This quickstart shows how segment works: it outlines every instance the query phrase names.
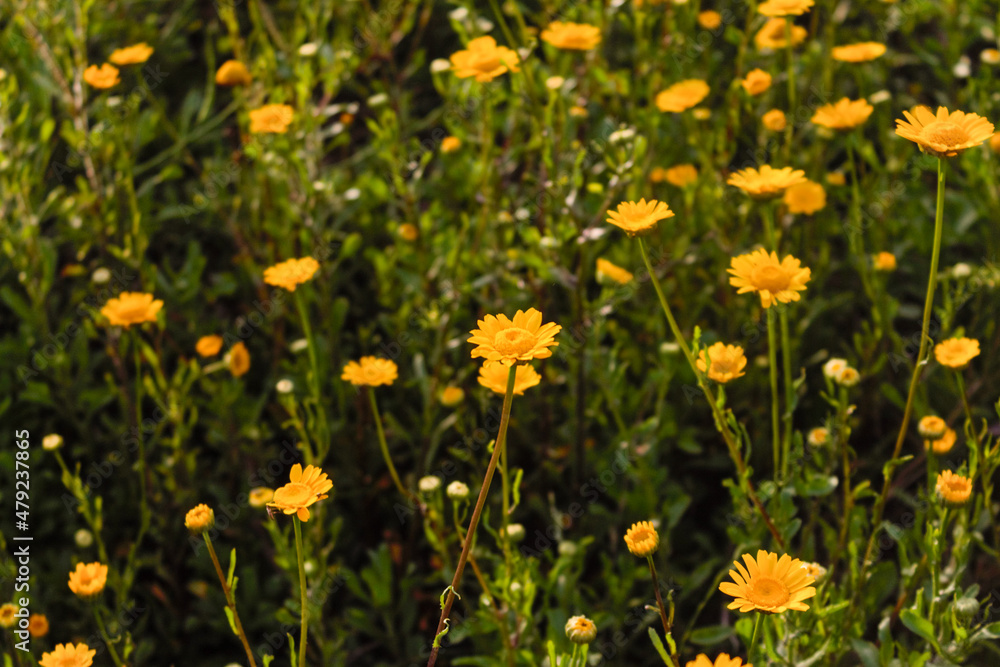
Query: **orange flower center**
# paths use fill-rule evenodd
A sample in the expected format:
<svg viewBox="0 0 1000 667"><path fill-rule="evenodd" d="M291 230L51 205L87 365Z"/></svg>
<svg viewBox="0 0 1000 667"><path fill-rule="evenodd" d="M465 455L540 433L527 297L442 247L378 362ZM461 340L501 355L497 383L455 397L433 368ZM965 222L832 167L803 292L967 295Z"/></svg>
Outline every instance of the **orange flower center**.
<svg viewBox="0 0 1000 667"><path fill-rule="evenodd" d="M534 345L535 340L533 335L525 329L517 327L510 327L499 332L495 335L494 342L494 348L504 356L518 356L526 354L530 352Z"/></svg>
<svg viewBox="0 0 1000 667"><path fill-rule="evenodd" d="M777 607L786 604L790 598L789 592L782 582L771 577L758 575L758 577L754 578L748 598L756 605L768 607Z"/></svg>
<svg viewBox="0 0 1000 667"><path fill-rule="evenodd" d="M935 121L924 127L922 133L923 138L930 142L946 146L953 146L961 144L968 141L968 134L959 126L949 121Z"/></svg>
<svg viewBox="0 0 1000 667"><path fill-rule="evenodd" d="M631 539L634 544L638 546L644 545L648 542L654 541L654 536L652 532L644 528L641 528L634 531L631 535Z"/></svg>
<svg viewBox="0 0 1000 667"><path fill-rule="evenodd" d="M300 483L294 483L290 482L275 492L273 500L277 505L292 507L300 507L305 506L308 501L315 497L316 493L307 485Z"/></svg>
<svg viewBox="0 0 1000 667"><path fill-rule="evenodd" d="M768 264L766 265L758 266L753 269L751 276L751 283L759 290L766 290L773 293L787 289L789 282L789 276L785 269L776 265Z"/></svg>
<svg viewBox="0 0 1000 667"><path fill-rule="evenodd" d="M485 72L491 72L501 66L501 61L498 53L495 51L483 51L473 52L473 57L470 63L472 68Z"/></svg>

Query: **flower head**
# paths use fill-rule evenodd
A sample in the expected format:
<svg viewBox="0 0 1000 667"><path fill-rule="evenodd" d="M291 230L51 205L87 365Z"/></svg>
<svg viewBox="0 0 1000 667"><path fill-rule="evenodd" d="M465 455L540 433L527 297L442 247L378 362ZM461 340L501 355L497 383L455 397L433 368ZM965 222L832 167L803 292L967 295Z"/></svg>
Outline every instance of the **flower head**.
<svg viewBox="0 0 1000 667"><path fill-rule="evenodd" d="M722 592L736 599L727 607L745 612L756 610L767 613L782 613L787 610L806 611L809 607L802 601L815 595L816 591L811 585L814 579L801 567L804 563L785 554L780 557L775 553L759 550L756 559L748 553L742 556L745 566L737 561L733 562L738 571L730 570L729 574L735 582L722 582L719 587Z"/></svg>
<svg viewBox="0 0 1000 667"><path fill-rule="evenodd" d="M616 211L608 211L607 221L619 227L631 236L651 231L660 220L666 219L675 216L674 212L670 210L666 203L655 200L646 201L643 197L639 202L621 202Z"/></svg>
<svg viewBox="0 0 1000 667"><path fill-rule="evenodd" d="M929 450L936 454L941 455L946 454L951 451L955 444L957 439L957 432L953 429L947 428L944 434L938 440L933 440L925 441L924 446L925 450Z"/></svg>
<svg viewBox="0 0 1000 667"><path fill-rule="evenodd" d="M312 279L319 268L319 263L310 256L299 259L290 259L265 269L264 274L264 281L268 284L281 287L293 293L297 286Z"/></svg>
<svg viewBox="0 0 1000 667"><path fill-rule="evenodd" d="M143 63L147 61L154 51L154 49L144 42L130 46L114 50L109 57L109 60L116 65L120 66Z"/></svg>
<svg viewBox="0 0 1000 667"><path fill-rule="evenodd" d="M595 48L601 41L600 28L591 25L568 22L562 22L554 21L542 32L539 38L555 47L568 50L589 50Z"/></svg>
<svg viewBox="0 0 1000 667"><path fill-rule="evenodd" d="M266 506L267 503L271 502L274 496L274 490L266 487L255 487L249 492L248 501L251 506L255 508L260 508Z"/></svg>
<svg viewBox="0 0 1000 667"><path fill-rule="evenodd" d="M120 82L119 71L116 67L108 63L103 63L100 67L93 65L88 66L85 70L83 76L84 81L94 88L103 89L107 89L112 87Z"/></svg>
<svg viewBox="0 0 1000 667"><path fill-rule="evenodd" d="M28 630L31 637L43 637L48 634L50 627L47 617L43 614L36 614L38 613L29 615L28 624Z"/></svg>
<svg viewBox="0 0 1000 667"><path fill-rule="evenodd" d="M18 609L13 603L5 603L0 606L0 627L8 628L13 626L16 622Z"/></svg>
<svg viewBox="0 0 1000 667"><path fill-rule="evenodd" d="M660 111L679 113L696 106L709 94L710 87L704 80L696 79L689 79L674 84L656 96L655 102Z"/></svg>
<svg viewBox="0 0 1000 667"><path fill-rule="evenodd" d="M714 30L721 26L722 22L722 17L719 12L712 10L705 10L698 13L697 20L699 26L707 30Z"/></svg>
<svg viewBox="0 0 1000 667"><path fill-rule="evenodd" d="M268 104L249 112L250 121L250 132L254 134L262 133L285 134L294 117L294 111L291 106L284 104Z"/></svg>
<svg viewBox="0 0 1000 667"><path fill-rule="evenodd" d="M634 524L627 531L624 539L630 552L634 555L641 557L646 557L651 555L657 550L659 543L659 536L657 531L649 521L643 521Z"/></svg>
<svg viewBox="0 0 1000 667"><path fill-rule="evenodd" d="M686 667L753 667L751 663L744 665L741 657L735 657L731 658L728 653L720 653L716 658L714 662L705 654L700 654L693 660L686 663Z"/></svg>
<svg viewBox="0 0 1000 667"><path fill-rule="evenodd" d="M790 255L779 261L777 253L759 249L751 253L734 257L731 261L731 268L727 271L732 274L729 284L739 288L738 294L756 292L760 294L762 308L769 308L776 303L786 303L800 300L799 292L806 290L806 283L811 279L811 270L801 266L800 261Z"/></svg>
<svg viewBox="0 0 1000 667"><path fill-rule="evenodd" d="M971 494L972 487L972 483L969 478L957 475L946 469L938 475L936 485L936 492L945 502L955 505L961 505L968 501Z"/></svg>
<svg viewBox="0 0 1000 667"><path fill-rule="evenodd" d="M786 22L783 18L770 18L754 37L755 46L759 49L769 49L774 50L783 49L787 47ZM791 35L792 47L804 41L808 33L806 29L792 24L791 29Z"/></svg>
<svg viewBox="0 0 1000 667"><path fill-rule="evenodd" d="M926 107L918 105L912 112L904 111L905 121L897 119L896 134L916 143L922 152L926 152L937 157L952 157L969 148L979 145L988 140L994 135L994 125L977 114L958 111L950 112L944 107L938 107L936 114Z"/></svg>
<svg viewBox="0 0 1000 667"><path fill-rule="evenodd" d="M569 618L565 626L565 632L568 639L575 644L589 644L596 638L596 626L591 620L581 615L577 615Z"/></svg>
<svg viewBox="0 0 1000 667"><path fill-rule="evenodd" d="M204 504L200 504L188 511L185 517L185 525L192 534L200 534L212 528L215 522L214 513L212 509Z"/></svg>
<svg viewBox="0 0 1000 667"><path fill-rule="evenodd" d="M223 86L251 85L252 81L251 74L245 65L239 61L230 59L224 62L217 71L215 77L216 84Z"/></svg>
<svg viewBox="0 0 1000 667"><path fill-rule="evenodd" d="M742 81L741 85L748 95L755 96L759 95L767 91L771 85L772 81L772 76L767 72L758 68L750 71Z"/></svg>
<svg viewBox="0 0 1000 667"><path fill-rule="evenodd" d="M847 360L840 358L831 358L823 365L823 373L828 379L835 380L848 366Z"/></svg>
<svg viewBox="0 0 1000 667"><path fill-rule="evenodd" d="M128 328L133 324L140 324L146 322L155 322L157 314L163 306L163 300L155 300L152 294L144 293L122 292L118 297L110 299L100 312L108 321L110 325Z"/></svg>
<svg viewBox="0 0 1000 667"><path fill-rule="evenodd" d="M632 281L634 277L632 273L625 269L614 264L606 259L598 258L596 261L596 269L598 280L605 277L618 284L623 285L627 284Z"/></svg>
<svg viewBox="0 0 1000 667"><path fill-rule="evenodd" d="M446 136L441 142L440 148L442 153L453 153L461 147L461 140L455 136Z"/></svg>
<svg viewBox="0 0 1000 667"><path fill-rule="evenodd" d="M364 356L358 361L351 361L346 364L342 372L341 379L347 381L356 386L370 386L391 385L398 378L398 367L392 360L378 358L374 356Z"/></svg>
<svg viewBox="0 0 1000 667"><path fill-rule="evenodd" d="M799 16L809 11L814 4L814 0L768 0L758 6L758 12L764 16L773 17Z"/></svg>
<svg viewBox="0 0 1000 667"><path fill-rule="evenodd" d="M208 357L219 353L222 347L224 342L222 337L218 335L207 335L198 339L195 346L196 352L203 357Z"/></svg>
<svg viewBox="0 0 1000 667"><path fill-rule="evenodd" d="M78 563L74 571L69 573L69 587L73 593L82 598L91 598L100 594L104 589L107 580L108 566L97 562L87 564Z"/></svg>
<svg viewBox="0 0 1000 667"><path fill-rule="evenodd" d="M744 375L743 370L747 363L743 348L735 345L727 345L721 342L717 342L706 349L702 349L696 362L699 371L707 373L709 378L720 383L725 383Z"/></svg>
<svg viewBox="0 0 1000 667"><path fill-rule="evenodd" d="M96 654L96 650L92 649L85 643L73 644L68 643L56 645L53 651L43 653L39 665L43 667L90 667L93 663L93 658Z"/></svg>
<svg viewBox="0 0 1000 667"><path fill-rule="evenodd" d="M455 386L447 386L440 392L439 399L444 406L449 407L454 407L462 403L465 397L465 392L461 387Z"/></svg>
<svg viewBox="0 0 1000 667"><path fill-rule="evenodd" d="M327 498L327 492L334 486L327 474L317 467L308 465L303 472L302 464L295 464L290 471L290 482L275 490L272 501L266 505L280 510L286 515L295 514L300 521L307 522L310 517L309 507L318 501Z"/></svg>
<svg viewBox="0 0 1000 667"><path fill-rule="evenodd" d="M676 187L683 188L696 182L698 178L698 169L692 164L684 163L666 169L664 174L665 180Z"/></svg>
<svg viewBox="0 0 1000 667"><path fill-rule="evenodd" d="M787 125L787 120L783 111L779 109L772 109L763 114L761 119L764 126L770 131L779 132L785 129Z"/></svg>
<svg viewBox="0 0 1000 667"><path fill-rule="evenodd" d="M934 349L935 357L940 364L958 370L966 367L972 359L980 354L979 340L962 337L946 340L936 345Z"/></svg>
<svg viewBox="0 0 1000 667"><path fill-rule="evenodd" d="M228 357L229 370L234 377L239 377L245 374L250 369L250 355L244 343L241 340L233 345L229 352Z"/></svg>
<svg viewBox="0 0 1000 667"><path fill-rule="evenodd" d="M816 581L818 581L824 577L827 573L827 569L818 563L812 562L806 562L801 565L801 568Z"/></svg>
<svg viewBox="0 0 1000 667"><path fill-rule="evenodd" d="M854 63L864 62L873 60L883 55L886 51L886 45L876 42L863 42L835 47L831 51L832 58L838 61Z"/></svg>
<svg viewBox="0 0 1000 667"><path fill-rule="evenodd" d="M860 373L854 368L849 366L845 368L834 378L836 383L844 387L854 387L860 380Z"/></svg>
<svg viewBox="0 0 1000 667"><path fill-rule="evenodd" d="M765 164L758 169L748 168L732 173L727 180L728 184L739 188L755 199L764 200L773 198L782 194L785 190L793 185L806 182L804 171L785 167L777 169Z"/></svg>
<svg viewBox="0 0 1000 667"><path fill-rule="evenodd" d="M821 446L828 442L829 438L829 432L827 428L821 427L817 427L810 430L807 435L807 442L812 446L816 447Z"/></svg>
<svg viewBox="0 0 1000 667"><path fill-rule="evenodd" d="M501 395L505 394L508 376L509 367L501 364L495 364L488 367L484 365L480 367L478 380L479 384ZM513 394L517 395L523 395L524 391L539 384L542 378L533 367L527 364L516 366Z"/></svg>
<svg viewBox="0 0 1000 667"><path fill-rule="evenodd" d="M827 104L819 107L811 119L811 123L835 130L844 131L850 130L864 123L874 111L874 107L864 99L854 100L845 97L833 104Z"/></svg>
<svg viewBox="0 0 1000 667"><path fill-rule="evenodd" d="M497 316L489 315L478 321L478 329L471 330L468 342L476 345L471 354L471 358L481 357L485 359L483 366L491 366L498 363L508 366L521 362L547 358L552 354L550 347L558 346L558 342L554 341L554 336L561 330L561 326L552 322L542 325L542 313L531 307L528 311L517 310L512 320L503 314Z"/></svg>
<svg viewBox="0 0 1000 667"><path fill-rule="evenodd" d="M810 180L788 187L783 196L783 201L791 214L812 214L824 208L826 204L826 192L822 185Z"/></svg>
<svg viewBox="0 0 1000 667"><path fill-rule="evenodd" d="M428 494L436 492L441 486L441 478L435 475L428 475L421 478L418 482L418 488L420 492Z"/></svg>
<svg viewBox="0 0 1000 667"><path fill-rule="evenodd" d="M924 440L937 440L942 438L946 433L948 429L946 422L938 416L929 415L921 418L918 423L918 432Z"/></svg>
<svg viewBox="0 0 1000 667"><path fill-rule="evenodd" d="M451 500L456 501L466 500L469 496L470 491L468 486L464 483L456 480L449 484L446 489L446 494Z"/></svg>
<svg viewBox="0 0 1000 667"><path fill-rule="evenodd" d="M491 36L483 36L469 41L466 49L452 54L450 58L452 69L459 78L475 77L478 82L487 82L509 71L514 72L520 71L518 67L519 59L517 52L502 46L497 46L496 41Z"/></svg>
<svg viewBox="0 0 1000 667"><path fill-rule="evenodd" d="M44 436L42 442L43 449L50 451L55 450L62 446L64 440L62 436L58 434L49 434Z"/></svg>
<svg viewBox="0 0 1000 667"><path fill-rule="evenodd" d="M897 261L895 256L891 252L882 251L873 257L873 265L875 270L885 272L889 272L894 271L897 267Z"/></svg>

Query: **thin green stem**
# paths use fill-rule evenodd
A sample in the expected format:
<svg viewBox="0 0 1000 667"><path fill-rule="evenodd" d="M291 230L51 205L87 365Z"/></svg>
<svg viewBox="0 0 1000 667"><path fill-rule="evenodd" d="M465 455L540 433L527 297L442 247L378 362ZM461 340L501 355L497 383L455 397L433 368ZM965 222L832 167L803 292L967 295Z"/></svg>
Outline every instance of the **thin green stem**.
<svg viewBox="0 0 1000 667"><path fill-rule="evenodd" d="M668 619L667 611L662 599L656 571L652 555L647 556L647 561L650 571L658 608L666 637L670 637L672 630L672 612ZM671 651L671 659L675 665L680 665L676 653L676 649Z"/></svg>
<svg viewBox="0 0 1000 667"><path fill-rule="evenodd" d="M964 379L960 370L956 370L954 373L958 390L962 402L967 424L974 432L974 423L970 405L968 399Z"/></svg>
<svg viewBox="0 0 1000 667"><path fill-rule="evenodd" d="M224 574L209 536L208 532L202 533L212 561L227 601L227 605L232 613L234 624L249 661L250 667L256 667L256 663L247 638L242 626L236 607L235 599Z"/></svg>
<svg viewBox="0 0 1000 667"><path fill-rule="evenodd" d="M759 662L753 660L753 655L760 653L756 649L757 639L763 624L764 614L758 611L755 621L750 643L747 650L748 658L748 662L753 662L753 664L760 664Z"/></svg>
<svg viewBox="0 0 1000 667"><path fill-rule="evenodd" d="M785 411L783 415L784 429L782 440L782 478L787 480L792 435L794 400L791 359L792 353L789 332L788 312L787 307L780 310L779 315L783 369L783 381L785 400Z"/></svg>
<svg viewBox="0 0 1000 667"><path fill-rule="evenodd" d="M296 290L294 294L297 308L307 342L311 371L309 378L310 387L315 409L319 419L319 431L316 435L316 452L312 450L306 442L306 463L310 465L317 456L322 460L328 446L328 433L325 407L322 405L319 380L320 376L317 348L301 291Z"/></svg>
<svg viewBox="0 0 1000 667"><path fill-rule="evenodd" d="M779 407L780 398L778 384L777 349L777 335L774 308L766 308L768 338L769 372L771 395L771 410L772 444L774 475L776 483L782 470L781 455Z"/></svg>
<svg viewBox="0 0 1000 667"><path fill-rule="evenodd" d="M405 488L391 459L386 440L380 415L375 397L374 388L369 386L368 391L373 417L376 427L377 436L382 454L394 483L401 494L413 500L419 501L412 492Z"/></svg>
<svg viewBox="0 0 1000 667"><path fill-rule="evenodd" d="M99 613L96 602L92 607L93 614L100 634L116 667L124 667L124 663L119 656L117 651L112 643L106 628L104 622Z"/></svg>
<svg viewBox="0 0 1000 667"><path fill-rule="evenodd" d="M297 556L297 560L300 588L301 619L300 630L298 663L297 667L305 667L305 661L307 642L308 622L309 610L308 612L307 589L300 521L297 515L293 520Z"/></svg>

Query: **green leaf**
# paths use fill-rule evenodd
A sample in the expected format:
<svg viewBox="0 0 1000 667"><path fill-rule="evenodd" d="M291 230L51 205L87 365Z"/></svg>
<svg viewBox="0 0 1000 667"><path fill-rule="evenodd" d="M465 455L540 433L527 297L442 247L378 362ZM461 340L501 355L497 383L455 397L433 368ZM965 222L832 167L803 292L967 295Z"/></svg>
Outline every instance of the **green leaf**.
<svg viewBox="0 0 1000 667"><path fill-rule="evenodd" d="M698 645L705 646L713 646L721 643L734 635L735 631L732 626L717 625L700 628L692 632L690 636L690 641Z"/></svg>
<svg viewBox="0 0 1000 667"><path fill-rule="evenodd" d="M234 575L236 564L236 550L234 547L231 551L230 561L228 571L227 579L227 583L231 590L235 591Z"/></svg>
<svg viewBox="0 0 1000 667"><path fill-rule="evenodd" d="M861 661L863 667L879 667L880 663L878 649L872 644L853 637L850 642L853 649Z"/></svg>
<svg viewBox="0 0 1000 667"><path fill-rule="evenodd" d="M238 632L235 624L234 613L228 606L224 607L224 611L226 615L229 622L230 627L234 635L238 636Z"/></svg>
<svg viewBox="0 0 1000 667"><path fill-rule="evenodd" d="M274 656L270 654L264 654L262 657L262 661L263 667L269 667L270 663L274 660Z"/></svg>
<svg viewBox="0 0 1000 667"><path fill-rule="evenodd" d="M662 642L653 628L651 626L648 630L649 636L653 644L664 663L669 666L674 665L670 658L665 649Z"/></svg>
<svg viewBox="0 0 1000 667"><path fill-rule="evenodd" d="M900 619L907 628L930 643L937 649L937 642L932 622L918 615L917 612L911 609L906 609L900 615Z"/></svg>

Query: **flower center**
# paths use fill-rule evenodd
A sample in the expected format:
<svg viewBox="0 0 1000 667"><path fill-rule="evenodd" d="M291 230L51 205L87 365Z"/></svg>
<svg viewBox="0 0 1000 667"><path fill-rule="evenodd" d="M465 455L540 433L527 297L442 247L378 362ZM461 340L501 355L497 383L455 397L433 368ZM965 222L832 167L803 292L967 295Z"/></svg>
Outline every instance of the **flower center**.
<svg viewBox="0 0 1000 667"><path fill-rule="evenodd" d="M653 540L653 536L650 531L645 529L641 529L636 531L632 534L631 538L634 544L638 545L642 545Z"/></svg>
<svg viewBox="0 0 1000 667"><path fill-rule="evenodd" d="M780 266L769 264L755 267L752 272L751 276L751 280L754 286L759 290L766 290L773 293L787 289L789 284L789 276L785 269Z"/></svg>
<svg viewBox="0 0 1000 667"><path fill-rule="evenodd" d="M529 353L533 347L535 340L533 335L525 329L517 327L510 327L499 332L495 335L494 342L494 348L504 356L520 356Z"/></svg>
<svg viewBox="0 0 1000 667"><path fill-rule="evenodd" d="M310 487L301 483L289 483L284 486L275 492L273 500L276 504L292 507L304 506L308 501L316 495Z"/></svg>
<svg viewBox="0 0 1000 667"><path fill-rule="evenodd" d="M948 121L935 121L924 127L922 134L924 139L931 142L946 146L955 146L968 141L968 135L960 126Z"/></svg>
<svg viewBox="0 0 1000 667"><path fill-rule="evenodd" d="M474 54L474 57L471 63L474 69L486 72L491 72L501 66L501 60L495 51L481 51Z"/></svg>
<svg viewBox="0 0 1000 667"><path fill-rule="evenodd" d="M790 598L787 588L778 580L770 577L762 576L758 576L753 582L751 594L751 601L760 606L775 607L781 606L787 603Z"/></svg>

